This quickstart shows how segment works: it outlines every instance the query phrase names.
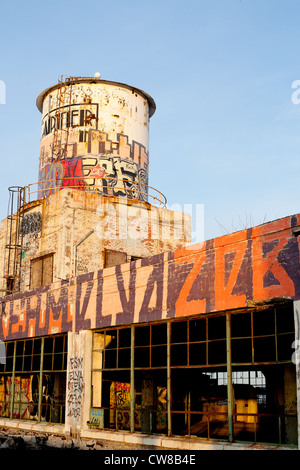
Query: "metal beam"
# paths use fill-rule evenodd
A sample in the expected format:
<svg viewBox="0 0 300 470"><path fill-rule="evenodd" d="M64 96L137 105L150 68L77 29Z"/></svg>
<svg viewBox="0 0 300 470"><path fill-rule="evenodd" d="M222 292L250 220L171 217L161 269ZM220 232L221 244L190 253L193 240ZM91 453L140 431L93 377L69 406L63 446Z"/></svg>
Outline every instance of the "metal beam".
<svg viewBox="0 0 300 470"><path fill-rule="evenodd" d="M171 409L171 401L172 397L171 390L171 360L170 353L171 331L171 324L169 321L167 324L167 406L168 428L168 436L172 436L172 430Z"/></svg>
<svg viewBox="0 0 300 470"><path fill-rule="evenodd" d="M42 396L42 392L43 372L43 368L44 348L44 337L42 337L41 340L41 344L40 363L39 382L39 388L38 407L38 422L42 421L41 420L41 414Z"/></svg>
<svg viewBox="0 0 300 470"><path fill-rule="evenodd" d="M14 351L13 362L12 381L11 395L10 412L10 419L14 418L13 417L14 398L15 382L15 371L16 353L16 349L17 343L18 342L14 341Z"/></svg>
<svg viewBox="0 0 300 470"><path fill-rule="evenodd" d="M130 428L131 432L134 432L134 419L135 399L135 390L134 369L134 358L135 330L134 326L131 326L131 355L130 376Z"/></svg>
<svg viewBox="0 0 300 470"><path fill-rule="evenodd" d="M231 351L231 316L227 312L226 317L226 340L227 362L227 383L228 405L228 427L229 441L232 442L233 440L233 414L234 404L233 402L234 400L232 382L232 374Z"/></svg>

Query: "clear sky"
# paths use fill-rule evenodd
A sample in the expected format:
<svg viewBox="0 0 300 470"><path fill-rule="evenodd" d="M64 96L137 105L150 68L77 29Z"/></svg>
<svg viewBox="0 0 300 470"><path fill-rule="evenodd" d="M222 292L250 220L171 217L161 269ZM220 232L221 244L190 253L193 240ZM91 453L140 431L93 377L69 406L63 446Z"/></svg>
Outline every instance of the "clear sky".
<svg viewBox="0 0 300 470"><path fill-rule="evenodd" d="M294 98L292 84L300 79L300 0L95 0L9 1L0 2L0 37L1 43L0 84L6 86L6 104L0 104L0 220L7 216L8 186L23 185L38 181L38 167L41 115L36 106L36 98L44 89L57 83L59 75L92 76L99 71L103 79L126 83L144 90L154 98L158 109L150 121L150 184L164 193L170 206L204 204L204 238L208 239L239 229L300 212L300 106Z"/></svg>

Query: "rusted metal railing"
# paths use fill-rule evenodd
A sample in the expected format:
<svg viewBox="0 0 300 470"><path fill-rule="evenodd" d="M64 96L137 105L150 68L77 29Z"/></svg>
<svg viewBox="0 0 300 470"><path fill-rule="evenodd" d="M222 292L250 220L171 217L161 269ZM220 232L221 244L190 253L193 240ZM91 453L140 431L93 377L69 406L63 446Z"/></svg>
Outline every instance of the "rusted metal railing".
<svg viewBox="0 0 300 470"><path fill-rule="evenodd" d="M111 178L72 177L64 177L62 178L39 181L25 186L25 204L33 201L49 197L50 195L54 194L63 189L73 189L96 194L101 196L110 197L120 197L145 202L149 202L160 207L166 207L167 199L161 192L150 186L140 182L123 179ZM90 185L91 180L95 181Z"/></svg>

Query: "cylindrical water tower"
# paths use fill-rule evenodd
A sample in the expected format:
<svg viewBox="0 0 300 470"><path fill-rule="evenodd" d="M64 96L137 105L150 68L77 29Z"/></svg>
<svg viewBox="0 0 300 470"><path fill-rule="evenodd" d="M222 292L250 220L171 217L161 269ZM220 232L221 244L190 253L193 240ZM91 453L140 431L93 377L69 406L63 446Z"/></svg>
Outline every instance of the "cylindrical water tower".
<svg viewBox="0 0 300 470"><path fill-rule="evenodd" d="M100 79L99 73L92 77L76 77L62 76L57 84L43 91L37 98L37 106L42 114L42 123L39 164L39 197L46 197L59 189L66 187L89 190L96 190L98 194L131 197L147 202L149 161L148 143L149 139L149 121L156 108L154 100L143 91L125 84Z"/></svg>

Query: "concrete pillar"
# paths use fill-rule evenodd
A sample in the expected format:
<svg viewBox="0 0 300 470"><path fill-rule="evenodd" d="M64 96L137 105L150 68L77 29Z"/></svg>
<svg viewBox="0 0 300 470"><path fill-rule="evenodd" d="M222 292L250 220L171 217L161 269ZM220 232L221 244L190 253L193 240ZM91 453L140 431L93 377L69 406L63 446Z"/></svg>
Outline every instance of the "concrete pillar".
<svg viewBox="0 0 300 470"><path fill-rule="evenodd" d="M66 411L66 421L65 428L67 433L74 437L80 437L81 430L87 427L87 422L89 418L91 379L91 359L92 337L92 332L87 330L78 332L68 332L68 353L67 376Z"/></svg>
<svg viewBox="0 0 300 470"><path fill-rule="evenodd" d="M92 407L101 407L102 401L102 379L103 357L103 351L105 346L104 343L104 334L94 333L93 343L94 345L92 356L93 356L92 361L93 361L92 365L93 369L92 376L92 388L93 390L91 404Z"/></svg>
<svg viewBox="0 0 300 470"><path fill-rule="evenodd" d="M295 369L293 364L284 364L284 411L286 415L285 422L285 431L284 442L287 444L295 444L297 441L298 430L297 429L297 420L292 416L297 414L297 406L296 383L295 385L296 379Z"/></svg>

